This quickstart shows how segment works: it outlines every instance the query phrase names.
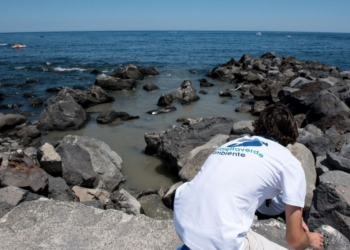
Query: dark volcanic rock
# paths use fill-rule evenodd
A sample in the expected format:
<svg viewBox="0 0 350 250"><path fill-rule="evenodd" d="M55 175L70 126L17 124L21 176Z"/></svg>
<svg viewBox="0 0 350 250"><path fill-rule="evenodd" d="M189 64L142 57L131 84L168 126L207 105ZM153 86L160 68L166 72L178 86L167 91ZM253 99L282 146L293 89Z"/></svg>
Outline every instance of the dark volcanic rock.
<svg viewBox="0 0 350 250"><path fill-rule="evenodd" d="M101 112L101 113L96 119L98 123L105 124L110 123L118 119L119 119L124 121L133 119L137 119L140 117L138 116L130 116L128 113L124 112L118 112L112 109Z"/></svg>
<svg viewBox="0 0 350 250"><path fill-rule="evenodd" d="M310 229L313 230L322 226L323 225L328 225L336 229L350 240L350 201L349 197L350 191L350 174L335 170L326 173L320 176L320 183L314 193L313 203L312 205L307 223Z"/></svg>
<svg viewBox="0 0 350 250"><path fill-rule="evenodd" d="M16 127L18 125L24 124L24 123L28 122L28 120L25 116L18 114L8 114L4 115L3 113L0 113L0 131L3 131L8 129L12 129Z"/></svg>
<svg viewBox="0 0 350 250"><path fill-rule="evenodd" d="M136 80L132 79L124 79L116 77L110 76L104 75L106 74L101 74L96 77L95 82L94 84L101 87L101 88L111 90L131 90L135 88L137 83Z"/></svg>
<svg viewBox="0 0 350 250"><path fill-rule="evenodd" d="M148 114L155 115L159 114L166 113L173 111L177 110L175 109L177 108L172 105L167 105L169 106L165 106L161 108L149 111L147 111Z"/></svg>
<svg viewBox="0 0 350 250"><path fill-rule="evenodd" d="M180 100L178 101L182 104L188 104L194 101L196 101L200 99L200 98L196 93L196 91L192 86L191 82L187 80L185 80L178 89L172 92L171 94L174 100Z"/></svg>
<svg viewBox="0 0 350 250"><path fill-rule="evenodd" d="M35 107L36 106L41 106L43 104L43 100L40 98L35 98L31 100L31 106Z"/></svg>
<svg viewBox="0 0 350 250"><path fill-rule="evenodd" d="M302 113L306 114L311 105L319 98L318 93L321 91L326 89L330 87L330 85L326 83L322 82L313 82L301 86L299 90L295 92L291 93L291 94L287 101L288 102L290 103L294 110L296 110L296 113Z"/></svg>
<svg viewBox="0 0 350 250"><path fill-rule="evenodd" d="M319 120L324 117L330 116L334 116L340 114L340 115L344 115L345 117L349 117L350 111L349 107L343 102L335 95L331 93L327 92L321 92L321 93L315 101L306 115L306 119L307 123L310 123L315 122Z"/></svg>
<svg viewBox="0 0 350 250"><path fill-rule="evenodd" d="M148 91L152 91L160 88L156 85L151 83L146 83L143 87L144 90Z"/></svg>
<svg viewBox="0 0 350 250"><path fill-rule="evenodd" d="M59 201L75 201L75 197L73 193L64 180L60 177L55 177L49 176L48 193L48 198L53 199Z"/></svg>
<svg viewBox="0 0 350 250"><path fill-rule="evenodd" d="M214 86L214 84L207 81L208 80L204 78L199 80L201 88L202 87L210 87Z"/></svg>
<svg viewBox="0 0 350 250"><path fill-rule="evenodd" d="M163 137L159 151L160 153L160 157L170 170L174 171L178 171L178 160L182 158L192 149L202 145L209 141L212 137L218 134L224 134L229 135L232 129L232 126L234 122L232 119L223 117L213 117L215 118L189 119L180 126L174 126L170 129L166 130Z"/></svg>
<svg viewBox="0 0 350 250"><path fill-rule="evenodd" d="M82 127L87 123L88 117L85 111L82 106L77 103L70 94L66 93L59 93L59 95L51 97L45 104L45 108L42 112L38 122L38 130L73 130L78 129Z"/></svg>

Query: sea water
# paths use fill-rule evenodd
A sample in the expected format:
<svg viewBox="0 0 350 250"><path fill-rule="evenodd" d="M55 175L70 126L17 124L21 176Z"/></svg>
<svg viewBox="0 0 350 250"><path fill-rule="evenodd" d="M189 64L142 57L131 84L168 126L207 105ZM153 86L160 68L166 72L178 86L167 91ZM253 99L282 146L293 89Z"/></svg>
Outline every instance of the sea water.
<svg viewBox="0 0 350 250"><path fill-rule="evenodd" d="M302 61L317 61L333 66L339 67L342 71L350 70L350 34L345 33L267 32L261 31L262 35L257 36L256 32L210 31L103 31L99 32L48 32L26 33L0 33L0 92L7 95L0 105L11 104L20 104L18 109L0 109L2 113L25 112L33 123L38 120L43 107L30 107L30 98L24 98L23 94L28 93L45 100L57 93L48 93L45 89L62 86L88 88L93 84L96 76L89 73L93 68L110 75L117 68L132 63L142 67L154 66L160 72L158 76L148 77L140 83L136 89L129 91L107 91L116 98L114 102L95 106L86 110L91 116L89 123L79 131L51 132L43 137L43 142L55 143L68 134L84 135L102 140L123 158L123 173L127 176L126 188L135 190L156 189L162 186L166 187L177 181L177 177L170 174L160 160L154 157L145 155L143 151L146 145L144 138L144 133L165 130L172 125L177 124L176 120L181 117L190 117L195 118L215 116L225 116L237 119L255 119L248 114L241 114L233 111L242 104L238 91L232 98L219 97L217 93L221 90L235 87L230 84L206 78L216 86L209 88L199 87L199 79L204 78L214 67L226 62L233 58L237 60L245 53L253 57L258 57L265 53L273 51L279 56L293 56ZM208 91L207 95L199 95L201 99L193 104L184 106L175 102L176 111L169 113L151 116L145 112L158 108L156 104L161 94L171 92L180 86L184 80L190 80L196 91L203 90ZM139 116L140 119L103 125L95 123L99 112L110 108ZM147 92L141 88L146 81L156 84L161 89L151 92ZM22 43L28 46L23 49L12 49L11 44Z"/></svg>

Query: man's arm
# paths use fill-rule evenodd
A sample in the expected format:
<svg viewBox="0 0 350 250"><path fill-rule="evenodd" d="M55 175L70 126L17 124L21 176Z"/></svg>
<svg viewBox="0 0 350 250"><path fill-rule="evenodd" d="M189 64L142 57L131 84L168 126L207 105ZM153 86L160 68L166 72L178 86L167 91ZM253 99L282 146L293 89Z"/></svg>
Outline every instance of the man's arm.
<svg viewBox="0 0 350 250"><path fill-rule="evenodd" d="M310 247L315 250L320 250L323 245L323 234L308 232L303 229L302 221L303 223L302 214L302 208L285 204L286 226L286 241L291 248L298 250L302 250Z"/></svg>

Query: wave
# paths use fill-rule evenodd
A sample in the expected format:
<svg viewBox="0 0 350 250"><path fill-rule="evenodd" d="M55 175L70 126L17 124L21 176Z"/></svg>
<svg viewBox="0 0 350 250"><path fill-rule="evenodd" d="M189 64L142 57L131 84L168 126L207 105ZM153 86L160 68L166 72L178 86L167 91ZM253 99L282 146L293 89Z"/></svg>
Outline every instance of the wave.
<svg viewBox="0 0 350 250"><path fill-rule="evenodd" d="M18 70L26 68L25 66L18 66L13 68L17 69L15 70Z"/></svg>
<svg viewBox="0 0 350 250"><path fill-rule="evenodd" d="M0 46L7 46L9 44L0 44Z"/></svg>
<svg viewBox="0 0 350 250"><path fill-rule="evenodd" d="M84 72L82 71L86 71L89 69L77 68L79 67L67 68L60 67L56 67L51 69L53 70L51 71L62 72L66 72L75 71L79 71Z"/></svg>

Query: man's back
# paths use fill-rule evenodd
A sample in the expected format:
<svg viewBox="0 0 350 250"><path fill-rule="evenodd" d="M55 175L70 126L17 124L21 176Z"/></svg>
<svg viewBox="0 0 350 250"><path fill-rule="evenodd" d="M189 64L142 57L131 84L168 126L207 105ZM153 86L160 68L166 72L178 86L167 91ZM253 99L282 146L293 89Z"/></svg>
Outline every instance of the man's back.
<svg viewBox="0 0 350 250"><path fill-rule="evenodd" d="M177 231L186 244L193 249L241 249L246 234L253 220L255 211L264 200L274 197L282 190L287 192L285 199L292 201L293 205L303 207L305 194L305 176L299 161L284 147L276 142L258 136L241 138L227 143L215 150L209 157L202 167L201 170L193 180L180 186L176 192L174 215L174 223ZM295 187L301 188L300 192L295 192ZM290 192L293 186L294 192Z"/></svg>

